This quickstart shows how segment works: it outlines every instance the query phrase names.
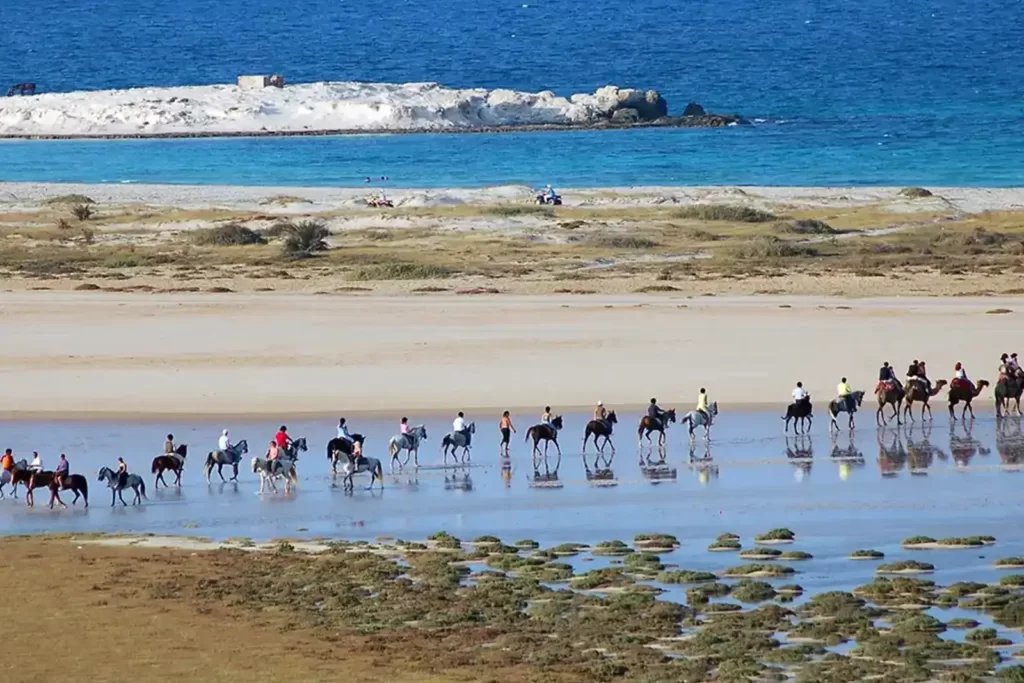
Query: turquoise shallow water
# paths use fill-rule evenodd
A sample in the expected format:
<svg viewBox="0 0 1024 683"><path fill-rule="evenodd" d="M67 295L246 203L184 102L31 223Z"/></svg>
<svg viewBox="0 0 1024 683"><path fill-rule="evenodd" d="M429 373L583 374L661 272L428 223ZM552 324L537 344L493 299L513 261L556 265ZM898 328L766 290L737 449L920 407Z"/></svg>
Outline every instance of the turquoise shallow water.
<svg viewBox="0 0 1024 683"><path fill-rule="evenodd" d="M1024 9L1019 2L912 0L897 5L879 0L775 3L644 0L626 5L611 0L473 3L468 0L359 4L320 0L292 5L236 0L112 0L89 8L55 0L30 0L26 10L0 7L5 33L0 45L0 79L36 81L41 91L232 82L239 73L279 72L294 82L330 79L397 82L436 81L452 86L581 92L611 83L660 89L677 112L691 99L716 111L737 112L761 123L753 127L703 131L656 130L586 133L134 142L11 142L0 144L0 180L318 185L353 185L367 175L388 175L398 187L471 186L515 182L584 186L653 184L888 185L1024 185L1024 62L1017 55L1024 38Z"/></svg>

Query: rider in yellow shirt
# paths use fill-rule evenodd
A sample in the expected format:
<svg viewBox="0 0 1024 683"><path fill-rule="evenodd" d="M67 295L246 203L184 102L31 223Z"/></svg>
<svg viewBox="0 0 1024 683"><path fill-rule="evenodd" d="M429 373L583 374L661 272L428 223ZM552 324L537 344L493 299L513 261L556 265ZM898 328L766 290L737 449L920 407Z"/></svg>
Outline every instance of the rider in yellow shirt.
<svg viewBox="0 0 1024 683"><path fill-rule="evenodd" d="M853 392L847 381L847 377L842 377L840 382L837 387L837 396L841 404L849 404L850 397Z"/></svg>
<svg viewBox="0 0 1024 683"><path fill-rule="evenodd" d="M701 388L699 394L696 408L698 412L702 413L706 420L710 419L708 396L705 388Z"/></svg>

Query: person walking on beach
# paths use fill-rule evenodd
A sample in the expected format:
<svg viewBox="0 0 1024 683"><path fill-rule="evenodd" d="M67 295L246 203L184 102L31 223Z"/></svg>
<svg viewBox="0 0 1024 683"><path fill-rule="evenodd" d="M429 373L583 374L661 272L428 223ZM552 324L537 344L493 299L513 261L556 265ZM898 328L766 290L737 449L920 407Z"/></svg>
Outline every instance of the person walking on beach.
<svg viewBox="0 0 1024 683"><path fill-rule="evenodd" d="M511 433L517 432L510 418L510 411L506 410L503 413L499 422L499 428L502 438L499 450L500 455L510 456L510 439Z"/></svg>
<svg viewBox="0 0 1024 683"><path fill-rule="evenodd" d="M13 471L14 467L14 460L13 453L11 448L7 448L1 458L0 456L0 470L7 472Z"/></svg>
<svg viewBox="0 0 1024 683"><path fill-rule="evenodd" d="M706 421L710 421L709 402L708 395L705 388L701 388L699 392L696 410L703 416Z"/></svg>

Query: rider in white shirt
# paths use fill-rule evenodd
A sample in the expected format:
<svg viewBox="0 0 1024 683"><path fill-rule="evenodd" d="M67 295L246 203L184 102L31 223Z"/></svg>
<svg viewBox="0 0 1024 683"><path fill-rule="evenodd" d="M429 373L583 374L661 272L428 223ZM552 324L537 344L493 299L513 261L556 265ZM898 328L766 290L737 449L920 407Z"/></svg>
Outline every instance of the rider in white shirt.
<svg viewBox="0 0 1024 683"><path fill-rule="evenodd" d="M809 397L809 395L803 387L802 382L798 382L795 389L793 390L792 394L794 402L799 402L807 400Z"/></svg>
<svg viewBox="0 0 1024 683"><path fill-rule="evenodd" d="M43 471L43 464L42 459L37 452L33 452L33 459L31 463L28 468L31 471L35 472L39 472Z"/></svg>
<svg viewBox="0 0 1024 683"><path fill-rule="evenodd" d="M452 427L453 432L461 432L465 431L466 427L466 422L464 418L464 413L460 411L457 416L453 422Z"/></svg>
<svg viewBox="0 0 1024 683"><path fill-rule="evenodd" d="M354 443L354 439L348 431L346 423L346 419L343 417L339 419L339 424L337 430L337 438L345 440L351 443Z"/></svg>
<svg viewBox="0 0 1024 683"><path fill-rule="evenodd" d="M227 453L228 449L230 449L232 445L229 438L227 429L224 429L221 435L218 440L218 447L220 451Z"/></svg>

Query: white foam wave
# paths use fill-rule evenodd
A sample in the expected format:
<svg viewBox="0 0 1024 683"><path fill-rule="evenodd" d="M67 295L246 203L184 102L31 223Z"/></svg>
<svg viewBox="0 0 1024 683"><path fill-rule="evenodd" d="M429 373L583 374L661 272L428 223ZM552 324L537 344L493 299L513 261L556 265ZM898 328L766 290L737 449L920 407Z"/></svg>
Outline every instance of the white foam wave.
<svg viewBox="0 0 1024 683"><path fill-rule="evenodd" d="M233 85L218 85L60 93L0 99L0 135L149 135L276 132L441 130L555 124L586 124L608 118L616 109L646 102L647 92L608 86L591 93L561 97L549 91L532 93L509 90L453 89L434 83L390 84L386 83L322 82L245 90Z"/></svg>

